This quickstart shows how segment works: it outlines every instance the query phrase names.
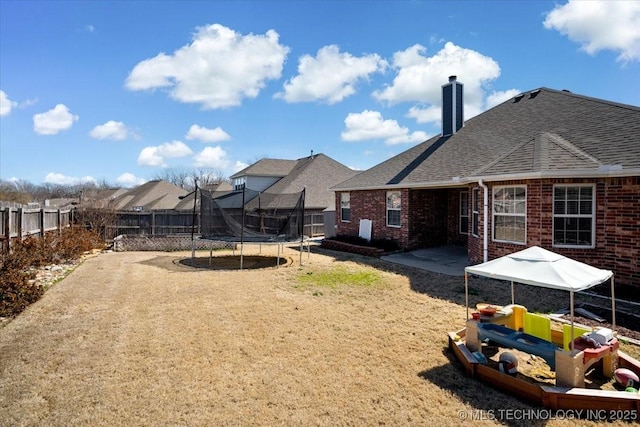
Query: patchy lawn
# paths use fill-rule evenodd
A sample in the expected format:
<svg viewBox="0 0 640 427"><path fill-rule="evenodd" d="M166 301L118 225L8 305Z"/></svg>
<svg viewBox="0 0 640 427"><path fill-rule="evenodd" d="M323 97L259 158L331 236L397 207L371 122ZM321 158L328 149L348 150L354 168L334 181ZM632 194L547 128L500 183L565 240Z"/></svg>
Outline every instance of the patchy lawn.
<svg viewBox="0 0 640 427"><path fill-rule="evenodd" d="M536 408L466 377L447 350L447 332L462 327L465 316L463 279L393 265L380 260L314 248L312 254L303 253L301 267L296 249L285 249L286 265L259 270L230 271L193 268L178 262L191 254L158 252L108 253L89 258L71 274L46 292L45 296L0 330L0 425L95 426L192 425L354 425L460 425L462 416L481 418L475 425L575 425L573 420L491 419L506 411ZM569 295L517 286L518 301L538 312L566 307ZM508 303L511 288L476 279L472 285L472 302L485 301ZM261 253L275 255L275 248L263 247ZM209 252L197 252L198 257L207 257Z"/></svg>

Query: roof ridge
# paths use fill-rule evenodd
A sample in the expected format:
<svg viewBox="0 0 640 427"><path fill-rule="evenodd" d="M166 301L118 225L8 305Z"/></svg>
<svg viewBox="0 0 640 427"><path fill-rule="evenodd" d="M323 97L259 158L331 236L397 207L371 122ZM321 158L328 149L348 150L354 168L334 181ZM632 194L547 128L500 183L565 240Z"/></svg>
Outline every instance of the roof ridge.
<svg viewBox="0 0 640 427"><path fill-rule="evenodd" d="M578 156L582 157L595 163L602 164L599 159L592 156L586 152L582 150L566 139L554 133L547 132L543 132L542 136L547 136L550 141L563 148L569 151Z"/></svg>
<svg viewBox="0 0 640 427"><path fill-rule="evenodd" d="M532 142L534 142L534 138L530 138L530 139L522 142L506 152L501 156L500 156L489 163L484 165L471 173L470 176L474 176L480 174L485 171L488 170L515 152L521 149L526 146Z"/></svg>
<svg viewBox="0 0 640 427"><path fill-rule="evenodd" d="M619 107L621 108L640 111L640 106L636 106L634 105L621 103L605 99L592 97L575 93L565 89L559 90L546 87L540 87L540 88L522 92L520 93L524 94L531 93L537 91L543 90L554 93L558 94L586 100L598 103Z"/></svg>

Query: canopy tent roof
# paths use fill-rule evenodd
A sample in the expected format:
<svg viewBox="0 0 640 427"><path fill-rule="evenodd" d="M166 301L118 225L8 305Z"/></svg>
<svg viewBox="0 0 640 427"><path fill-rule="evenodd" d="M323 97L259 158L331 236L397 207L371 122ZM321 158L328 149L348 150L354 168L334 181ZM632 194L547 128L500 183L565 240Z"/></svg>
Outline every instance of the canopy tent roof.
<svg viewBox="0 0 640 427"><path fill-rule="evenodd" d="M613 276L613 271L599 269L536 246L532 247L480 264L466 267L464 273L536 286L575 292L582 291L604 282Z"/></svg>

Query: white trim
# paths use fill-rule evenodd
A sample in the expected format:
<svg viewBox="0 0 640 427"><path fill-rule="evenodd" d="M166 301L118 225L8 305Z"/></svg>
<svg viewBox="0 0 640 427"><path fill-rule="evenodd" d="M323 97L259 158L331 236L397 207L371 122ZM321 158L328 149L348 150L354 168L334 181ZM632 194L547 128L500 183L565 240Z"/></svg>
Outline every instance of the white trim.
<svg viewBox="0 0 640 427"><path fill-rule="evenodd" d="M340 212L340 222L345 223L349 223L351 222L351 218L350 197L350 193L348 192L339 192L340 196L340 203L339 201L340 207L339 206ZM343 208L342 203L343 202L342 197L344 194L348 195L349 199L349 208L348 206L349 212L349 219L345 220L343 216L343 210L347 208Z"/></svg>
<svg viewBox="0 0 640 427"><path fill-rule="evenodd" d="M515 184L513 185L501 185L492 187L492 194L491 213L492 223L491 232L493 242L500 242L513 244L526 245L527 243L527 184ZM513 212L496 213L495 209L496 207L496 191L503 189L516 189L519 188L524 188L524 212L520 213L515 211ZM524 235L522 241L499 239L495 237L496 225L496 216L509 217L524 218Z"/></svg>
<svg viewBox="0 0 640 427"><path fill-rule="evenodd" d="M591 249L595 248L596 232L596 185L592 183L558 183L552 185L552 233L551 237L552 241L552 247L578 249ZM556 187L590 187L592 190L592 198L591 202L592 206L591 211L591 245L575 245L561 244L559 245L555 244L555 221L556 217L555 208L555 191ZM586 216L580 215L579 213L574 215L566 214L558 217L584 218Z"/></svg>
<svg viewBox="0 0 640 427"><path fill-rule="evenodd" d="M469 210L471 206L470 205L470 195L468 190L464 190L459 192L459 201L458 230L458 234L466 235L470 235L469 226L470 214ZM466 211L463 216L462 203L462 196L466 194ZM462 228L463 218L466 218L466 227L467 231L463 233Z"/></svg>
<svg viewBox="0 0 640 427"><path fill-rule="evenodd" d="M459 187L466 184L475 183L481 180L485 182L493 182L517 180L532 180L562 178L575 178L580 179L629 177L640 176L640 168L624 169L617 169L613 168L609 170L603 167L601 171L592 169L586 170L558 171L545 171L536 173L508 174L483 176L455 177L455 179L429 182L405 183L379 186L381 185L351 187L337 188L333 186L332 190L337 191L389 190L406 188L411 189L446 188Z"/></svg>
<svg viewBox="0 0 640 427"><path fill-rule="evenodd" d="M477 208L480 198L479 196L480 190L478 187L474 187L471 192L472 194L471 200L472 208L471 216L472 214L472 221L470 233L473 237L479 237L479 234L475 233L480 230L479 229L480 224L479 223L480 213L480 209ZM476 232L474 232L474 215L478 217L476 219L477 223L477 227L475 229ZM479 184L486 192L487 188L482 182L482 180L480 180Z"/></svg>
<svg viewBox="0 0 640 427"><path fill-rule="evenodd" d="M388 190L385 194L385 222L387 227L396 228L402 228L402 192L398 190ZM388 201L389 193L399 193L400 204L400 208L389 208ZM389 224L389 211L396 211L400 213L400 224L396 225L397 224Z"/></svg>

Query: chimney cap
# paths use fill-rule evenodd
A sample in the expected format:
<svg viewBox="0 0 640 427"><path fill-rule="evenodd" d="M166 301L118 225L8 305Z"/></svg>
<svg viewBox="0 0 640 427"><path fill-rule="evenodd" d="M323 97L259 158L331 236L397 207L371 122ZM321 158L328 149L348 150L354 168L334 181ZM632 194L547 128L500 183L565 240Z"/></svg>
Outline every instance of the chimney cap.
<svg viewBox="0 0 640 427"><path fill-rule="evenodd" d="M450 76L449 77L449 82L451 82L456 81L457 77L456 75L452 75Z"/></svg>

